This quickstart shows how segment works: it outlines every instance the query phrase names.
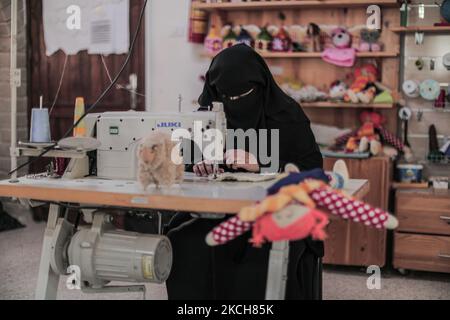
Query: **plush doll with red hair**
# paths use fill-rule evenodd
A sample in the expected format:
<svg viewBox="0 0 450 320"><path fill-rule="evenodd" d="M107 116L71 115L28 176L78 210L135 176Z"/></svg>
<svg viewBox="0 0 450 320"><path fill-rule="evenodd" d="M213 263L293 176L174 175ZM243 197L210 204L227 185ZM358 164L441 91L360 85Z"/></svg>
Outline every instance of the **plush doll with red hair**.
<svg viewBox="0 0 450 320"><path fill-rule="evenodd" d="M318 169L310 172L298 173L293 172L270 188L267 197L260 202L248 207L243 208L238 215L233 217L214 228L208 235L206 239L207 244L211 246L223 245L252 230L253 235L252 242L257 247L266 242L302 240L311 236L314 240L324 240L326 236L325 229L329 222L327 215L318 210L324 210L343 219L349 219L355 222L363 224L368 227L394 229L398 226L398 222L396 218L383 210L375 208L363 202L346 195L340 191L333 189L328 185L329 177L322 171Z"/></svg>
<svg viewBox="0 0 450 320"><path fill-rule="evenodd" d="M379 77L379 73L378 69L375 65L371 64L367 64L355 69L353 76L353 83L352 83L344 96L344 102L355 103L363 103L367 104L371 103L374 99L377 93L377 89L376 84Z"/></svg>
<svg viewBox="0 0 450 320"><path fill-rule="evenodd" d="M383 127L386 122L385 117L378 113L374 112L364 112L359 116L362 124L361 127L347 134L337 138L334 149L339 149L344 147L345 151L350 153L355 152L369 152L374 156L379 155L383 150L382 144L393 146L398 153L402 153L407 160L412 158L412 150L406 145L396 136Z"/></svg>

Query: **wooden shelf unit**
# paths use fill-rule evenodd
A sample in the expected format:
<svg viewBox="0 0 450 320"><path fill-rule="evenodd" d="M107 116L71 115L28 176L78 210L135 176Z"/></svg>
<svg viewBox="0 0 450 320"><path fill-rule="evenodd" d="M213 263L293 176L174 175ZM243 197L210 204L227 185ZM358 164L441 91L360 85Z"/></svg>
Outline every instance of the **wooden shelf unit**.
<svg viewBox="0 0 450 320"><path fill-rule="evenodd" d="M266 52L264 53L260 53L261 56L266 59L299 59L306 58L317 59L322 57L322 52ZM386 58L390 57L393 58L399 56L399 52L389 51L382 51L378 52L358 52L357 55L358 58ZM212 58L216 55L205 53L204 56Z"/></svg>
<svg viewBox="0 0 450 320"><path fill-rule="evenodd" d="M352 103L338 102L325 101L321 102L310 102L312 103L305 102L301 102L301 106L304 108L320 108L324 109L329 108L338 108L336 109L342 108L365 109L369 108L372 109L390 109L395 107L395 104L370 104Z"/></svg>
<svg viewBox="0 0 450 320"><path fill-rule="evenodd" d="M429 187L429 186L428 182L416 183L405 183L395 182L393 183L392 184L392 188L396 190L413 189L428 189Z"/></svg>
<svg viewBox="0 0 450 320"><path fill-rule="evenodd" d="M406 27L392 27L389 29L393 32L398 33L413 33L417 32L430 33L442 34L446 33L450 33L450 26L410 26Z"/></svg>
<svg viewBox="0 0 450 320"><path fill-rule="evenodd" d="M347 7L367 7L371 5L387 6L392 7L399 7L397 0L376 0L372 1L368 0L294 0L289 1L273 1L267 2L263 1L243 2L231 2L213 3L195 2L193 5L194 8L208 11L214 11L221 10L225 11L250 10L276 10L291 9L312 8L321 6L330 8Z"/></svg>
<svg viewBox="0 0 450 320"><path fill-rule="evenodd" d="M356 67L373 60L379 65L382 83L392 90L397 90L399 86L400 62L399 58L400 48L400 34L390 31L389 26L400 26L400 12L396 0L379 1L353 0L294 0L290 1L258 1L238 3L214 3L208 4L196 1L195 6L209 11L210 23L221 29L225 24L244 25L252 24L262 26L268 23L278 25L306 25L311 22L321 25L337 25L350 27L360 25L365 25L368 17L366 12L368 5L380 3L383 7L382 12L383 27L380 40L384 45L384 51L358 53ZM271 69L279 71L273 73L278 83L288 81L296 81L322 89L337 80L345 79L352 72L352 68L343 68L324 62L321 58L321 52L292 52L286 53L271 52L262 54ZM338 106L329 104L304 109L312 122L339 127L355 127L359 125L359 114L361 110L358 106L339 110ZM396 107L385 105L376 109L388 119L395 119ZM385 127L392 132L397 132L397 121L389 121ZM285 21L280 21L279 14L282 9Z"/></svg>

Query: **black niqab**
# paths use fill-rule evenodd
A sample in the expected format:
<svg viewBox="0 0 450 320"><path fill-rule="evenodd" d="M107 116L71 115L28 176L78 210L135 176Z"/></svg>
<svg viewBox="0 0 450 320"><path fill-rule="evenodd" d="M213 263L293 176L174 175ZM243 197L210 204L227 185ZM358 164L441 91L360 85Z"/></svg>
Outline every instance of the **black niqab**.
<svg viewBox="0 0 450 320"><path fill-rule="evenodd" d="M203 107L211 106L214 101L223 101L229 129L276 129L280 130L280 170L288 163L294 163L302 170L321 168L323 164L321 155L310 127L309 120L298 103L282 91L275 81L266 63L258 53L243 43L224 50L215 57L206 76L206 81L204 89L199 99L199 104Z"/></svg>

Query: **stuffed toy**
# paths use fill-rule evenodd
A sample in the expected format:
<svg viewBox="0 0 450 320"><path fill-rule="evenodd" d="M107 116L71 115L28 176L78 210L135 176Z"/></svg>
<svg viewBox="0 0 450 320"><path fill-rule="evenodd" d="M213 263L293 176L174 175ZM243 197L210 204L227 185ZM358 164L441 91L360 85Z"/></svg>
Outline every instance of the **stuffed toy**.
<svg viewBox="0 0 450 320"><path fill-rule="evenodd" d="M327 237L324 230L328 222L328 217L317 209L324 209L343 219L350 219L355 222L362 223L368 227L394 229L399 225L396 218L383 210L375 208L361 201L356 200L329 186L330 176L320 169L300 173L296 167L292 166L284 177L268 189L268 196L260 202L252 206L243 208L238 215L233 217L214 228L208 235L206 239L207 244L211 246L223 245L249 231L253 228L253 237L252 241L255 246L259 246L266 241L292 241L304 239L310 236L318 240L323 240ZM342 175L344 180L348 180L348 171L344 161L338 161L335 165L334 173Z"/></svg>
<svg viewBox="0 0 450 320"><path fill-rule="evenodd" d="M346 29L342 28L334 28L331 33L331 37L334 47L325 49L322 54L322 59L327 62L338 66L345 67L351 67L355 64L356 58L356 50L353 48L351 48L352 40L350 33L348 33Z"/></svg>
<svg viewBox="0 0 450 320"><path fill-rule="evenodd" d="M349 172L346 163L342 160L338 160L334 165L333 172L329 174L328 173L329 180L329 184L333 189L340 190L345 189L348 185L350 178Z"/></svg>
<svg viewBox="0 0 450 320"><path fill-rule="evenodd" d="M384 118L380 115L376 113L371 113L365 112L361 114L361 119L362 125L358 131L357 130L356 136L352 137L347 141L346 150L348 152L359 152L361 153L369 151L374 156L378 155L382 152L382 147L379 136L377 133L375 128L379 126L384 122Z"/></svg>
<svg viewBox="0 0 450 320"><path fill-rule="evenodd" d="M273 38L272 43L271 50L275 52L287 52L291 50L292 41L289 34L288 33L284 27L281 27L278 33Z"/></svg>
<svg viewBox="0 0 450 320"><path fill-rule="evenodd" d="M297 185L291 184L292 178L288 176L284 182L290 184L280 188L278 193L268 197L261 202L253 206L242 209L239 215L224 222L215 228L207 235L206 242L211 246L223 245L245 233L253 228L253 238L251 242L256 246L260 246L265 240L274 241L292 241L304 239L310 236L318 240L322 240L326 238L325 228L329 221L327 217L316 208L322 208L343 219L350 219L354 222L363 224L368 227L394 229L398 226L398 221L395 217L380 209L373 207L366 203L354 199L341 192L334 190L321 180L306 180Z"/></svg>
<svg viewBox="0 0 450 320"><path fill-rule="evenodd" d="M355 69L354 74L354 80L349 89L344 96L344 102L360 103L360 102L368 104L375 98L377 91L376 84L378 77L378 69L372 64L367 64Z"/></svg>
<svg viewBox="0 0 450 320"><path fill-rule="evenodd" d="M288 30L290 36L292 41L292 50L295 52L306 52L308 49L308 42L307 28L306 26L296 25L292 25Z"/></svg>
<svg viewBox="0 0 450 320"><path fill-rule="evenodd" d="M255 247L261 247L267 241L273 242L289 240L292 241L301 240L311 236L314 240L322 241L326 239L325 227L330 223L327 215L315 209L310 209L301 205L290 205L285 208L272 214L267 214L256 221L253 227L253 237L251 241Z"/></svg>
<svg viewBox="0 0 450 320"><path fill-rule="evenodd" d="M398 228L398 221L395 216L392 215L379 208L375 208L368 204L361 201L356 200L330 188L327 186L323 186L312 191L310 194L316 203L318 207L329 210L328 211L332 214L340 217L345 220L349 219L357 223L361 223L368 227L372 227L378 229L387 229L392 230Z"/></svg>
<svg viewBox="0 0 450 320"><path fill-rule="evenodd" d="M170 186L176 183L182 182L184 178L184 166L179 153L174 152L176 149L176 143L171 140L171 135L160 131L155 131L142 140L138 148L138 171L137 176L140 183L144 190L150 185L154 183L157 187L162 186Z"/></svg>
<svg viewBox="0 0 450 320"><path fill-rule="evenodd" d="M366 28L365 28L360 31L360 44L358 50L361 52L367 52L371 51L373 52L377 52L381 51L382 47L382 45L378 42L381 35L380 31L378 30L370 30Z"/></svg>
<svg viewBox="0 0 450 320"><path fill-rule="evenodd" d="M285 170L286 173L278 178L279 181L272 186L268 189L268 195L274 195L278 193L283 186L294 184L298 184L307 179L313 179L322 181L329 184L331 188L340 190L345 188L348 184L350 177L348 169L346 163L342 160L338 160L334 165L332 172L325 173L322 169L315 169L305 172L301 172L295 164L290 164L286 165Z"/></svg>
<svg viewBox="0 0 450 320"><path fill-rule="evenodd" d="M413 157L411 149L400 140L400 139L383 127L386 121L384 117L378 113L374 112L363 112L360 117L362 125L360 128L337 138L333 149L339 149L345 146L345 151L350 153L355 152L365 152L370 151L371 154L375 156L380 154L383 149L381 142L382 142L395 148L398 152L403 154L408 161Z"/></svg>
<svg viewBox="0 0 450 320"><path fill-rule="evenodd" d="M339 27L334 29L331 32L331 38L333 43L336 48L341 49L350 48L352 44L352 37L350 33L344 28Z"/></svg>
<svg viewBox="0 0 450 320"><path fill-rule="evenodd" d="M299 99L296 101L303 102L313 102L326 100L327 96L327 94L326 93L319 90L316 87L309 85L303 87L297 92L296 97Z"/></svg>
<svg viewBox="0 0 450 320"><path fill-rule="evenodd" d="M322 101L327 99L327 95L325 92L319 91L316 87L309 85L303 87L297 83L289 82L291 83L286 83L281 86L284 92L298 102L311 102Z"/></svg>
<svg viewBox="0 0 450 320"><path fill-rule="evenodd" d="M257 39L255 45L255 49L260 53L265 53L271 50L273 37L272 36L268 31L267 26L262 28L260 33L258 34Z"/></svg>
<svg viewBox="0 0 450 320"><path fill-rule="evenodd" d="M222 49L223 41L216 28L214 25L212 25L208 35L207 36L204 43L206 51L211 54L215 54L221 51Z"/></svg>
<svg viewBox="0 0 450 320"><path fill-rule="evenodd" d="M236 40L238 44L244 44L252 48L253 48L255 43L253 38L247 29L241 27L241 30Z"/></svg>
<svg viewBox="0 0 450 320"><path fill-rule="evenodd" d="M307 34L310 40L312 52L322 52L323 48L322 47L322 38L321 31L320 27L316 24L311 22L308 26L307 30Z"/></svg>
<svg viewBox="0 0 450 320"><path fill-rule="evenodd" d="M331 84L329 92L329 96L330 100L335 101L340 101L344 100L344 97L348 89L348 87L345 82L338 80Z"/></svg>
<svg viewBox="0 0 450 320"><path fill-rule="evenodd" d="M222 29L223 40L223 44L222 45L224 49L229 48L233 46L237 43L237 36L235 32L234 31L232 26L228 25Z"/></svg>

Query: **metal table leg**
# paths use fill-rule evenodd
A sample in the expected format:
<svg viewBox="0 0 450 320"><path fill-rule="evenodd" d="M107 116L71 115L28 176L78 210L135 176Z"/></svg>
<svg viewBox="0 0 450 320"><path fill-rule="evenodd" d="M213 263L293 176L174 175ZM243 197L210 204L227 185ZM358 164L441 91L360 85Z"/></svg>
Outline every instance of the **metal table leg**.
<svg viewBox="0 0 450 320"><path fill-rule="evenodd" d="M289 241L283 241L281 242L274 242L270 253L268 274L266 292L266 300L284 300L286 293L286 286L288 274L289 252Z"/></svg>
<svg viewBox="0 0 450 320"><path fill-rule="evenodd" d="M53 233L54 233L60 213L60 207L56 205L50 205L49 214L46 230L45 231L38 276L38 280L35 295L35 300L56 300L60 276L54 272L50 265L51 257L50 257L52 250L51 251Z"/></svg>

